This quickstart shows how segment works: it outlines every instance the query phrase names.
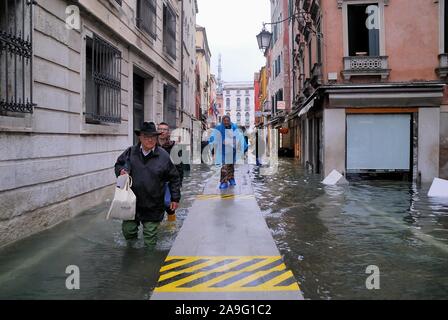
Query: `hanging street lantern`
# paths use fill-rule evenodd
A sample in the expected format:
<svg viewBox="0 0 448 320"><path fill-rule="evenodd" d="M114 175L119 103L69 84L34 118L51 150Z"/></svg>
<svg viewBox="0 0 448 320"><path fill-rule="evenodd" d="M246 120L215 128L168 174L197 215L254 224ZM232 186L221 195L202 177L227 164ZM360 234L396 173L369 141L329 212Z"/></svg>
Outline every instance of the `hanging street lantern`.
<svg viewBox="0 0 448 320"><path fill-rule="evenodd" d="M272 35L269 31L266 30L265 26L263 26L263 28L261 32L257 35L257 38L259 49L263 51L263 52L270 46Z"/></svg>

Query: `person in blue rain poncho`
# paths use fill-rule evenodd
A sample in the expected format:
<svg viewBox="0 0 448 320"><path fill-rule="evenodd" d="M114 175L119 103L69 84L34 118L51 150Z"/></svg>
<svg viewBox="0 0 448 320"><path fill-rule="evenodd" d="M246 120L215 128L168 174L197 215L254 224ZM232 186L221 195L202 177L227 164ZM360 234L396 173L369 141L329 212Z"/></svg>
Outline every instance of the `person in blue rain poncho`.
<svg viewBox="0 0 448 320"><path fill-rule="evenodd" d="M244 135L237 125L232 123L230 116L224 116L221 124L214 129L209 140L209 143L214 151L215 157L215 163L222 166L221 170L220 189L226 189L230 186L236 186L235 173L235 164L244 162L244 155L248 148Z"/></svg>

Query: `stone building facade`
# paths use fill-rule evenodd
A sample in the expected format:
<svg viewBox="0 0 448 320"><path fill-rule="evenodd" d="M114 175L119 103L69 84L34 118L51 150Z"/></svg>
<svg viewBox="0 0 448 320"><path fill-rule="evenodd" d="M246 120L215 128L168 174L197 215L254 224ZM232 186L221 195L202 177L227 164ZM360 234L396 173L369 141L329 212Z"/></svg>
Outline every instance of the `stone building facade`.
<svg viewBox="0 0 448 320"><path fill-rule="evenodd" d="M231 117L232 122L240 126L244 127L250 131L254 129L255 125L255 96L254 83L249 81L247 82L230 82L224 83L223 92L224 114Z"/></svg>
<svg viewBox="0 0 448 320"><path fill-rule="evenodd" d="M206 29L204 27L196 25L196 68L197 66L196 75L196 118L202 122L202 126L204 130L207 128L208 111L209 111L211 92L211 62L212 54L209 46Z"/></svg>
<svg viewBox="0 0 448 320"><path fill-rule="evenodd" d="M182 57L183 61L182 72L182 80L181 78L182 87L181 91L183 96L181 103L182 112L180 121L181 123L181 127L187 129L191 132L193 126L193 122L198 120L195 113L195 78L196 56L196 15L199 14L197 0L185 0L181 2L183 7L182 12L183 12L182 49Z"/></svg>
<svg viewBox="0 0 448 320"><path fill-rule="evenodd" d="M337 0L333 1L297 0L295 4L297 14L294 18L294 63L292 71L295 76L294 96L298 97L298 107L281 121L288 125L293 136L293 145L303 164L315 172L327 175L335 169L347 175L399 177L429 183L436 177L447 177L446 126L446 100L447 52L445 44L447 37L445 1L419 0Z"/></svg>
<svg viewBox="0 0 448 320"><path fill-rule="evenodd" d="M181 1L169 0L81 0L77 1L43 0L31 5L25 0L16 1L6 0L0 4L0 140L0 246L53 226L113 197L115 179L113 168L117 156L136 141L133 131L144 121L165 121L175 126L180 124L181 39Z"/></svg>

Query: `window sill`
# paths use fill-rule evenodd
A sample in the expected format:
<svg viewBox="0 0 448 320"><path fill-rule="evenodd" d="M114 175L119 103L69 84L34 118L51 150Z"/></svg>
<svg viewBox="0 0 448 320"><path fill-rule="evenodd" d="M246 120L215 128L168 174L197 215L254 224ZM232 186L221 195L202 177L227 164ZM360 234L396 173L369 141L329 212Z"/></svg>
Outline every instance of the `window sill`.
<svg viewBox="0 0 448 320"><path fill-rule="evenodd" d="M125 12L121 5L116 2L116 0L109 0L110 5L115 8L116 11L122 16L126 15L125 14Z"/></svg>
<svg viewBox="0 0 448 320"><path fill-rule="evenodd" d="M81 125L80 135L127 135L127 124L126 127L123 123L107 123L101 122L97 124L89 123L86 122L85 115L83 118L83 122Z"/></svg>
<svg viewBox="0 0 448 320"><path fill-rule="evenodd" d="M149 42L151 46L155 46L154 45L157 38L157 36L154 36L144 30L140 28L136 25L135 24L135 28L138 33L145 39Z"/></svg>
<svg viewBox="0 0 448 320"><path fill-rule="evenodd" d="M13 132L23 132L28 133L32 132L33 128L32 124L33 116L32 114L24 114L24 116L22 117L8 116L4 116L0 115L0 131Z"/></svg>
<svg viewBox="0 0 448 320"><path fill-rule="evenodd" d="M175 57L174 57L170 54L169 54L165 48L165 46L163 51L165 56L170 63L175 64L177 60L177 56Z"/></svg>

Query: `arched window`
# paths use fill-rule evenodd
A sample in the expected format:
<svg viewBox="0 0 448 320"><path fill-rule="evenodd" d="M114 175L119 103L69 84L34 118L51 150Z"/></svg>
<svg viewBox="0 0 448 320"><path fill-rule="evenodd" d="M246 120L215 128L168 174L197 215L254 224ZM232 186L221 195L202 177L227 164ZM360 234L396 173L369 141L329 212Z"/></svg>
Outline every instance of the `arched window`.
<svg viewBox="0 0 448 320"><path fill-rule="evenodd" d="M226 105L227 109L230 109L230 98L227 98L226 101Z"/></svg>
<svg viewBox="0 0 448 320"><path fill-rule="evenodd" d="M251 117L249 112L246 112L245 115L245 125L246 127L250 127L251 123Z"/></svg>
<svg viewBox="0 0 448 320"><path fill-rule="evenodd" d="M241 114L239 111L237 114L237 122L240 123L241 121Z"/></svg>

